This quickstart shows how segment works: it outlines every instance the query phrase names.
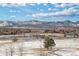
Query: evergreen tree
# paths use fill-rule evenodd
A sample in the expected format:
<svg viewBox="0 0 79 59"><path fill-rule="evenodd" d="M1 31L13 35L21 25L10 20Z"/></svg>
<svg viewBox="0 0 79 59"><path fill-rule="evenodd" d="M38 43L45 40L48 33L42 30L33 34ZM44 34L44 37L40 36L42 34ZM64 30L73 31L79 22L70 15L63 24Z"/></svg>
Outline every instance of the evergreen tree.
<svg viewBox="0 0 79 59"><path fill-rule="evenodd" d="M44 48L48 48L47 49L51 48L52 50L52 45L54 48L55 44L55 43L53 39L48 37L46 37L44 43Z"/></svg>

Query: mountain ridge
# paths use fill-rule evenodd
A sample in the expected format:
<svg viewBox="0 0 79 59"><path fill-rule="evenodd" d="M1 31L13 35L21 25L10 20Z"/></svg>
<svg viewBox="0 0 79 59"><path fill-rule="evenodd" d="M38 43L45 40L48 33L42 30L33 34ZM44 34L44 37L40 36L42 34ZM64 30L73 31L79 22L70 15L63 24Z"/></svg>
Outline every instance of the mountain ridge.
<svg viewBox="0 0 79 59"><path fill-rule="evenodd" d="M79 21L75 22L69 21L70 20L64 21L51 22L49 22L51 21L47 22L42 21L44 22L41 21L33 20L31 21L0 21L0 27L39 27L40 28L45 27L49 28L49 27L62 26L62 27L66 26L75 27L79 27Z"/></svg>

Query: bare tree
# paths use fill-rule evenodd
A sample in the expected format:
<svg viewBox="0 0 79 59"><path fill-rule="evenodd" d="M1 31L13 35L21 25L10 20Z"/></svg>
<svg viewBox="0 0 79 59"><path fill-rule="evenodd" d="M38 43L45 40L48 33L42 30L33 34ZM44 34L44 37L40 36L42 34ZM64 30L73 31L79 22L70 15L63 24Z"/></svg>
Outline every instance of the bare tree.
<svg viewBox="0 0 79 59"><path fill-rule="evenodd" d="M5 47L5 55L8 56L8 47Z"/></svg>
<svg viewBox="0 0 79 59"><path fill-rule="evenodd" d="M24 46L23 48L24 42L19 42L18 45L19 55L22 56L23 56Z"/></svg>
<svg viewBox="0 0 79 59"><path fill-rule="evenodd" d="M5 46L4 44L2 49L5 49L1 52L6 56L11 56L12 55L11 52L11 46L6 44Z"/></svg>
<svg viewBox="0 0 79 59"><path fill-rule="evenodd" d="M13 56L14 50L14 48L12 44L10 44L9 47L9 55L12 56Z"/></svg>

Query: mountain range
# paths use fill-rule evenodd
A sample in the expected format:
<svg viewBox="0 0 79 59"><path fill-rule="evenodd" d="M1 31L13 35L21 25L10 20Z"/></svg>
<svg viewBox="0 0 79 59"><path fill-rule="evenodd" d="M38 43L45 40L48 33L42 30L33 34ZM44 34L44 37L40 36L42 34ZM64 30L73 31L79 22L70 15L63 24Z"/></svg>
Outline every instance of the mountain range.
<svg viewBox="0 0 79 59"><path fill-rule="evenodd" d="M14 27L19 28L17 27L30 28L47 28L60 27L79 27L79 21L75 22L69 21L70 20L64 21L59 21L53 22L55 21L49 22L39 21L33 20L31 21L0 21L0 27Z"/></svg>

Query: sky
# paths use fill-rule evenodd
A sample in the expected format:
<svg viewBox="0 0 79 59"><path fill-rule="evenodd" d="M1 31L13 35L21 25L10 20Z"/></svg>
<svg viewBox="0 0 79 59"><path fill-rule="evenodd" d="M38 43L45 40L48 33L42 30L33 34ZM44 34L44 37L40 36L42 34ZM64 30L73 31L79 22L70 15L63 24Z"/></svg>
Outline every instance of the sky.
<svg viewBox="0 0 79 59"><path fill-rule="evenodd" d="M4 20L8 20L12 21L10 20L15 21L28 21L32 20L45 21L63 21L67 20L74 21L79 21L79 4L77 3L0 3L0 20L6 21Z"/></svg>

